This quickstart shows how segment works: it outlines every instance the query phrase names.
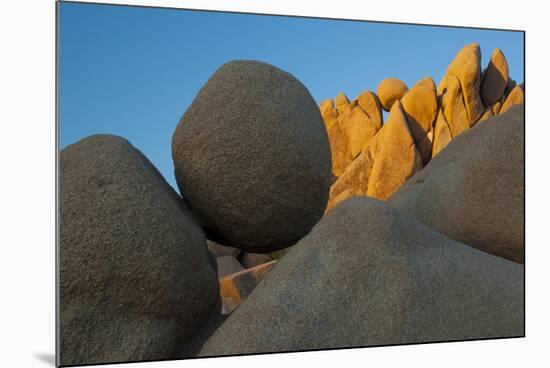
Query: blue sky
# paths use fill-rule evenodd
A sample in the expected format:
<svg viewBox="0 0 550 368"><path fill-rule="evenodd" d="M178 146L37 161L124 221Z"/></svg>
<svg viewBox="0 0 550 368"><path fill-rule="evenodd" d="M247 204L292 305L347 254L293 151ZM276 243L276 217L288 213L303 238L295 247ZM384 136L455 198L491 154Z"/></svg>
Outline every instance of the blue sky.
<svg viewBox="0 0 550 368"><path fill-rule="evenodd" d="M91 134L104 133L119 135L127 139L147 156L176 189L171 156L171 138L178 121L202 86L221 64L234 59L252 59L267 62L293 74L305 85L318 103L327 98L332 98L342 91L351 99L365 90L375 90L379 82L388 77L398 77L410 86L425 76L432 76L437 84L460 47L478 41L482 51L482 66L486 65L494 47L502 49L509 63L511 78L523 82L523 33L517 32L299 18L99 5L60 3L59 103L60 143L61 149Z"/></svg>

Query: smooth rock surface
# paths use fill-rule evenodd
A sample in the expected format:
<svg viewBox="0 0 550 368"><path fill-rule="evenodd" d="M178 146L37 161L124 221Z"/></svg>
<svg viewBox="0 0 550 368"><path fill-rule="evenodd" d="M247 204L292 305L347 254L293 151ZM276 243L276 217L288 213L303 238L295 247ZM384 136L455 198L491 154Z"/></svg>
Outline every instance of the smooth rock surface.
<svg viewBox="0 0 550 368"><path fill-rule="evenodd" d="M508 113L496 116L476 125L456 138L422 170L407 182L388 202L449 237L492 254L522 263L524 259L524 133L523 106L512 107Z"/></svg>
<svg viewBox="0 0 550 368"><path fill-rule="evenodd" d="M428 134L433 131L433 127L438 109L438 105L436 91L430 87L421 84L415 86L405 94L401 100L402 107L405 112L411 133L425 165L430 160L432 149L432 142Z"/></svg>
<svg viewBox="0 0 550 368"><path fill-rule="evenodd" d="M348 152L348 156L353 160L360 154L363 147L376 133L381 128L381 122L376 122L370 119L363 109L358 105L357 101L352 101L345 112L339 116L339 124L346 140L346 145Z"/></svg>
<svg viewBox="0 0 550 368"><path fill-rule="evenodd" d="M455 57L448 67L445 76L454 76L458 79L463 97L469 124L473 125L484 112L484 107L480 95L481 69L481 53L479 44L473 43L462 48ZM451 123L448 116L447 120Z"/></svg>
<svg viewBox="0 0 550 368"><path fill-rule="evenodd" d="M464 98L460 84L460 81L454 76L450 75L445 77L441 82L438 91L441 96L441 105L447 122L450 128L452 136L456 137L464 131L470 128L470 123L466 107L464 103Z"/></svg>
<svg viewBox="0 0 550 368"><path fill-rule="evenodd" d="M329 211L341 202L350 197L361 195L367 195L368 189L368 184L375 158L379 150L387 124L387 122L370 141L366 144L361 153L345 170L337 180L331 187L328 204L326 210Z"/></svg>
<svg viewBox="0 0 550 368"><path fill-rule="evenodd" d="M434 132L434 140L433 144L432 157L436 156L439 152L443 150L452 140L452 136L450 128L445 118L445 116L441 109L439 111L436 120Z"/></svg>
<svg viewBox="0 0 550 368"><path fill-rule="evenodd" d="M417 82L413 87L420 86L428 87L429 88L435 92L437 90L435 82L432 77L425 77Z"/></svg>
<svg viewBox="0 0 550 368"><path fill-rule="evenodd" d="M510 93L506 98L500 109L499 114L502 114L508 111L512 106L516 105L523 104L525 99L523 87L522 85L518 85L512 89Z"/></svg>
<svg viewBox="0 0 550 368"><path fill-rule="evenodd" d="M524 335L523 282L523 266L485 253L447 238L387 204L365 197L355 197L344 202L331 211L299 242L274 266L244 303L228 317L226 321L203 346L199 356L244 354L442 341L448 341Z"/></svg>
<svg viewBox="0 0 550 368"><path fill-rule="evenodd" d="M390 196L413 175L422 168L422 157L417 148L408 123L406 115L400 102L396 101L392 107L380 139L379 148L374 161L368 182L368 188L367 195L379 199L384 200Z"/></svg>
<svg viewBox="0 0 550 368"><path fill-rule="evenodd" d="M391 108L394 102L400 100L409 90L406 84L400 80L396 78L386 78L380 82L377 88L377 94L380 102L382 106L385 111L390 111Z"/></svg>
<svg viewBox="0 0 550 368"><path fill-rule="evenodd" d="M436 92L432 89L423 85L419 85L412 88L401 100L402 106L407 116L408 120L413 119L424 132L425 135L431 129L436 117L438 108Z"/></svg>
<svg viewBox="0 0 550 368"><path fill-rule="evenodd" d="M196 346L193 342L210 319L219 314L220 302L215 266L209 260L204 232L192 219L181 199L146 158L125 139L109 135L93 135L65 148L60 153L60 241L59 245L60 339L60 364L65 365L183 358L194 354Z"/></svg>
<svg viewBox="0 0 550 368"><path fill-rule="evenodd" d="M332 174L337 177L341 175L349 164L352 162L351 152L348 150L346 138L340 127L339 123L334 123L328 130L328 135L332 160Z"/></svg>
<svg viewBox="0 0 550 368"><path fill-rule="evenodd" d="M492 106L493 115L498 115L500 112L500 108L501 110L502 104L498 101Z"/></svg>
<svg viewBox="0 0 550 368"><path fill-rule="evenodd" d="M232 61L221 66L202 88L182 118L173 135L172 152L177 183L190 208L210 239L218 243L257 253L266 253L289 246L305 235L322 216L327 203L330 186L332 181L330 148L327 133L318 107L307 89L291 75L271 65L255 61Z"/></svg>
<svg viewBox="0 0 550 368"><path fill-rule="evenodd" d="M383 123L382 108L379 100L375 93L371 91L365 91L358 97L357 102L361 108L367 115L372 124L379 129L380 129Z"/></svg>

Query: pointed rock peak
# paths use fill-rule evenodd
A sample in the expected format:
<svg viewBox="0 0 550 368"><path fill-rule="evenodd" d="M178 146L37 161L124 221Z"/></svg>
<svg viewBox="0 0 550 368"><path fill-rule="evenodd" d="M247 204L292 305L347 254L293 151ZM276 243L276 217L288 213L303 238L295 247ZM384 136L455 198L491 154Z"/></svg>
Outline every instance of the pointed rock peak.
<svg viewBox="0 0 550 368"><path fill-rule="evenodd" d="M451 75L456 77L460 83L467 113L470 124L474 124L485 110L480 95L481 67L481 53L479 44L473 43L462 48L457 54L454 59L450 64L445 75Z"/></svg>
<svg viewBox="0 0 550 368"><path fill-rule="evenodd" d="M469 57L473 55L477 56L481 56L481 52L479 43L475 42L465 46L456 53L455 59L463 57Z"/></svg>
<svg viewBox="0 0 550 368"><path fill-rule="evenodd" d="M412 138L405 111L401 102L397 100L392 106L390 110L386 124L387 126L386 130L386 134L390 134L389 132L401 131L404 134L399 134L404 137L409 136Z"/></svg>
<svg viewBox="0 0 550 368"><path fill-rule="evenodd" d="M418 86L423 86L427 87L431 89L435 92L436 90L436 86L435 82L432 77L425 77L417 82L413 87L414 88Z"/></svg>
<svg viewBox="0 0 550 368"><path fill-rule="evenodd" d="M370 91L366 91L359 95L357 100L359 105L362 109L368 116L373 124L379 129L382 125L383 121L382 114L382 110L380 102L377 96L374 92Z"/></svg>
<svg viewBox="0 0 550 368"><path fill-rule="evenodd" d="M389 198L409 178L422 168L422 158L416 146L408 124L405 112L400 102L396 101L391 108L387 123L384 127L384 132L379 147L379 151L375 158L368 184L368 188L367 195L382 200Z"/></svg>
<svg viewBox="0 0 550 368"><path fill-rule="evenodd" d="M320 109L321 115L325 123L326 128L328 129L337 121L338 113L335 107L334 106L334 101L331 99L327 99L323 101L322 101L320 105Z"/></svg>
<svg viewBox="0 0 550 368"><path fill-rule="evenodd" d="M326 109L333 108L334 108L334 101L331 99L326 99L322 101L320 105L320 110L322 111Z"/></svg>
<svg viewBox="0 0 550 368"><path fill-rule="evenodd" d="M347 96L342 92L336 96L335 100L336 110L337 108L339 114L342 114L345 110L345 109L349 104L350 102Z"/></svg>

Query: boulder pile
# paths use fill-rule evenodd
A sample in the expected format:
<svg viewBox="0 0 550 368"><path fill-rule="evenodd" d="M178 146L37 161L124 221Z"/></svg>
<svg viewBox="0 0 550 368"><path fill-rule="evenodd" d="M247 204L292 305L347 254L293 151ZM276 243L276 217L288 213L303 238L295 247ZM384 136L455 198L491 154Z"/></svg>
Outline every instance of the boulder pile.
<svg viewBox="0 0 550 368"><path fill-rule="evenodd" d="M60 219L59 258L60 364L71 365L366 346L524 336L524 88L509 78L507 61L497 48L482 72L479 45L471 44L460 51L437 86L432 78L423 78L410 88L395 77L381 81L376 92L367 91L351 101L342 93L318 107L306 87L288 72L258 61L233 61L221 66L204 85L175 128L172 141L172 155L179 194L175 192L142 153L121 137L96 134L66 147L60 154ZM384 122L383 110L390 112Z"/></svg>
<svg viewBox="0 0 550 368"><path fill-rule="evenodd" d="M320 108L328 134L332 153L332 174L338 178L331 187L328 211L346 198L355 195L366 195L385 201L402 186L408 179L425 166L453 140L466 130L491 117L507 112L511 106L524 103L524 88L509 77L508 62L500 49L495 49L486 68L481 70L481 54L479 45L474 43L466 46L460 50L450 64L444 76L437 86L431 77L422 78L410 89L400 79L390 78L382 80L377 88L377 93L366 91L351 102L342 92L333 100L329 99L322 102ZM382 109L389 112L387 122L382 122ZM401 132L395 133L398 125ZM385 130L393 131L386 135ZM411 147L411 136L414 142Z"/></svg>

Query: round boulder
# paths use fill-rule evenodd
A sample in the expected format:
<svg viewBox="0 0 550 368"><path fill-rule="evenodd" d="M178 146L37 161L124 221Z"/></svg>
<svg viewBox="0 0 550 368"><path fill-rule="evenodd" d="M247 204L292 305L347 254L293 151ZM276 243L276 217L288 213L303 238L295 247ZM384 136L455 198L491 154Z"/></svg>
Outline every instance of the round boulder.
<svg viewBox="0 0 550 368"><path fill-rule="evenodd" d="M387 78L380 82L377 88L377 94L379 99L382 106L385 111L390 111L391 108L394 102L401 99L409 90L406 84L400 80L396 78Z"/></svg>
<svg viewBox="0 0 550 368"><path fill-rule="evenodd" d="M322 216L327 203L331 179L331 158L328 137L318 106L304 85L291 75L271 65L255 61L232 61L221 66L202 88L180 121L173 135L172 152L177 183L190 208L206 232L209 239L255 253L268 253L291 245L307 234Z"/></svg>
<svg viewBox="0 0 550 368"><path fill-rule="evenodd" d="M74 365L190 357L201 344L197 339L206 324L219 315L220 303L215 265L208 259L205 234L192 219L181 199L149 161L125 139L109 135L95 135L68 146L60 153L60 223L59 256L60 365Z"/></svg>

